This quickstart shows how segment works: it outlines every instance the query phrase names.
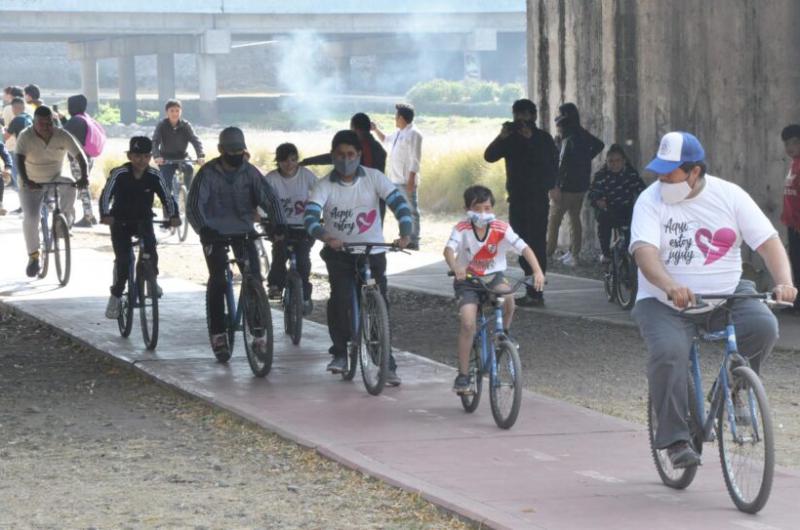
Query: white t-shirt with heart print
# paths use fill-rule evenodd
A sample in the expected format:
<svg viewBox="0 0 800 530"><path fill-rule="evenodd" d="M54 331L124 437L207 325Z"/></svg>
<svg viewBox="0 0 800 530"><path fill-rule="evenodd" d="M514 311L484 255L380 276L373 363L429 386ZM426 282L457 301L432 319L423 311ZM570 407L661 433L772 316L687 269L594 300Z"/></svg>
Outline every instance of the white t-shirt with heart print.
<svg viewBox="0 0 800 530"><path fill-rule="evenodd" d="M264 178L271 186L282 208L288 224L297 225L302 225L305 204L313 187L317 180L316 175L308 168L300 166L293 177L283 177L277 169L268 173Z"/></svg>
<svg viewBox="0 0 800 530"><path fill-rule="evenodd" d="M751 249L756 249L769 239L778 235L776 229L746 191L735 184L707 174L705 187L696 197L673 204L667 204L661 198L659 180L652 184L640 195L635 205L631 229L631 249L646 243L657 247L666 270L674 280L700 294L732 294L739 283L742 271L741 243L746 243ZM654 297L667 304L671 305L663 291L649 282L639 270L637 300Z"/></svg>
<svg viewBox="0 0 800 530"><path fill-rule="evenodd" d="M331 173L317 182L311 192L308 202L318 204L322 209L322 217L325 231L335 238L348 243L384 242L383 230L379 212L379 199L385 199L397 189L381 171L361 166L358 171L365 171L350 183L344 183L337 179L331 180ZM372 254L384 252L384 247L371 250Z"/></svg>

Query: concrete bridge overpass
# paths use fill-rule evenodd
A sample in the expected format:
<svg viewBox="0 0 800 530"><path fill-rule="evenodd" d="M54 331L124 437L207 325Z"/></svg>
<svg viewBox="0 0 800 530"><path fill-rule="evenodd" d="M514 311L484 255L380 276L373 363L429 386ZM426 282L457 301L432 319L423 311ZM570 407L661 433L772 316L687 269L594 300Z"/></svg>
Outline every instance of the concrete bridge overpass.
<svg viewBox="0 0 800 530"><path fill-rule="evenodd" d="M71 58L81 62L82 89L94 106L98 98L97 60L115 58L119 61L119 93L123 121L134 121L136 108L135 56L156 54L160 100L175 97L175 53L196 54L201 112L210 120L216 113L217 83L217 61L225 58L238 43L284 39L296 32L310 32L325 39L327 54L336 68L343 71L349 68L350 58L366 50L370 55L409 51L411 41L430 49L465 52L471 65L480 52L498 51L498 35L513 34L523 42L526 29L526 8L524 0L408 0L401 2L386 0L322 2L311 0L278 1L274 0L139 0L133 4L100 0L3 0L0 10L0 40L68 42Z"/></svg>

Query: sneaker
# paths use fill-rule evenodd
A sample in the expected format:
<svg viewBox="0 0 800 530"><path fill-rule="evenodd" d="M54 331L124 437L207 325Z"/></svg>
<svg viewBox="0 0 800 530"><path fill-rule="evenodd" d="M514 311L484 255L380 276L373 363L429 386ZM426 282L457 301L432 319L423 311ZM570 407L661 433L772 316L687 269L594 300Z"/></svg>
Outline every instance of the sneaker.
<svg viewBox="0 0 800 530"><path fill-rule="evenodd" d="M36 276L40 271L40 266L38 253L29 257L29 261L26 270L26 275L32 278Z"/></svg>
<svg viewBox="0 0 800 530"><path fill-rule="evenodd" d="M577 265L577 261L574 256L570 253L567 253L562 259L561 261L564 266L570 267L574 267Z"/></svg>
<svg viewBox="0 0 800 530"><path fill-rule="evenodd" d="M309 299L304 301L303 306L303 316L309 316L313 311L314 306L312 301L313 300Z"/></svg>
<svg viewBox="0 0 800 530"><path fill-rule="evenodd" d="M121 310L122 302L121 298L111 295L108 300L107 306L105 312L106 318L115 320L119 318Z"/></svg>
<svg viewBox="0 0 800 530"><path fill-rule="evenodd" d="M695 451L687 441L679 441L670 445L667 449L667 453L673 468L677 469L690 467L701 464L701 458Z"/></svg>
<svg viewBox="0 0 800 530"><path fill-rule="evenodd" d="M254 338L251 344L251 349L260 360L263 360L266 355L267 349L268 349L266 336L262 337L258 337Z"/></svg>
<svg viewBox="0 0 800 530"><path fill-rule="evenodd" d="M97 225L98 223L98 221L94 215L90 215L88 219L90 224L93 225Z"/></svg>
<svg viewBox="0 0 800 530"><path fill-rule="evenodd" d="M397 375L396 370L389 370L387 376L386 380L386 384L390 386L399 386L402 382L400 377Z"/></svg>
<svg viewBox="0 0 800 530"><path fill-rule="evenodd" d="M414 243L412 242L407 245L405 249L407 250L411 250L418 251L420 247L418 242Z"/></svg>
<svg viewBox="0 0 800 530"><path fill-rule="evenodd" d="M11 211L10 213L13 214L17 215L22 214L22 208L20 207L16 209Z"/></svg>
<svg viewBox="0 0 800 530"><path fill-rule="evenodd" d="M7 214L7 210L3 207L2 203L0 203L0 216L3 216Z"/></svg>
<svg viewBox="0 0 800 530"><path fill-rule="evenodd" d="M566 260L570 259L572 256L570 251L568 250L567 250L557 258L559 261L563 262Z"/></svg>
<svg viewBox="0 0 800 530"><path fill-rule="evenodd" d="M470 382L470 375L460 374L455 378L455 379L452 391L460 395L468 395L472 393L472 390Z"/></svg>
<svg viewBox="0 0 800 530"><path fill-rule="evenodd" d="M84 217L79 220L79 221L75 222L73 226L75 227L84 228L88 228L92 226L91 222L88 218Z"/></svg>
<svg viewBox="0 0 800 530"><path fill-rule="evenodd" d="M541 307L544 305L544 301L543 296L532 296L529 294L519 299L515 299L515 304L520 307Z"/></svg>
<svg viewBox="0 0 800 530"><path fill-rule="evenodd" d="M611 263L611 258L608 256L604 255L600 255L599 259L599 263L603 265L606 265Z"/></svg>
<svg viewBox="0 0 800 530"><path fill-rule="evenodd" d="M326 370L334 374L339 374L345 372L347 369L347 358L344 356L337 356L328 364Z"/></svg>
<svg viewBox="0 0 800 530"><path fill-rule="evenodd" d="M269 286L268 291L268 298L274 300L280 300L282 297L282 293L283 289L277 286Z"/></svg>
<svg viewBox="0 0 800 530"><path fill-rule="evenodd" d="M210 342L213 353L217 356L226 356L229 351L228 338L226 333L222 333L218 334L214 334L210 336Z"/></svg>

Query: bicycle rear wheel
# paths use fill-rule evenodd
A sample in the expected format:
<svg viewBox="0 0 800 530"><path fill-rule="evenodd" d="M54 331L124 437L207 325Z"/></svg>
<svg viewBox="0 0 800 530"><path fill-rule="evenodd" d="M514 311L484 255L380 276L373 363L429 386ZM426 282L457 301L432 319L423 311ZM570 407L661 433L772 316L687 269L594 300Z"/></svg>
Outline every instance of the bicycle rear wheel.
<svg viewBox="0 0 800 530"><path fill-rule="evenodd" d="M189 224L186 215L186 201L188 194L187 187L182 184L179 191L178 200L179 213L181 224L178 228L178 233L179 241L183 242L187 239Z"/></svg>
<svg viewBox="0 0 800 530"><path fill-rule="evenodd" d="M301 276L295 271L290 271L287 277L283 303L284 311L284 327L286 334L291 338L293 345L297 345L301 342L303 322L303 286Z"/></svg>
<svg viewBox="0 0 800 530"><path fill-rule="evenodd" d="M126 292L124 292L121 298L121 305L119 314L117 320L119 330L122 337L127 337L131 334L133 319L133 311L136 299L132 271L128 280Z"/></svg>
<svg viewBox="0 0 800 530"><path fill-rule="evenodd" d="M481 358L481 349L478 342L474 340L471 352L469 372L472 393L468 394L462 394L459 396L463 407L466 412L471 413L477 409L481 398L483 376Z"/></svg>
<svg viewBox="0 0 800 530"><path fill-rule="evenodd" d="M759 376L750 368L743 365L732 370L731 393L734 403L740 401L739 413L729 411L726 403L719 407L717 429L719 451L726 487L736 507L745 513L756 513L764 507L770 495L774 472L774 443L771 413L765 390Z"/></svg>
<svg viewBox="0 0 800 530"><path fill-rule="evenodd" d="M666 449L656 449L655 440L658 424L657 415L652 397L648 397L648 411L647 415L648 425L648 434L651 452L657 471L662 481L666 486L676 489L683 489L689 486L695 477L698 466L693 466L685 468L673 468ZM694 404L696 400L694 380L689 372L688 381L688 399L687 422L693 438L692 443L693 447L699 454L702 450L702 437L700 423L696 416Z"/></svg>
<svg viewBox="0 0 800 530"><path fill-rule="evenodd" d="M627 251L620 252L616 266L616 297L623 309L631 309L635 303L638 283L638 275L637 268L633 259Z"/></svg>
<svg viewBox="0 0 800 530"><path fill-rule="evenodd" d="M256 377L264 377L270 372L273 360L273 331L270 307L262 284L255 279L251 278L245 280L242 285L242 330L246 354L252 371Z"/></svg>
<svg viewBox="0 0 800 530"><path fill-rule="evenodd" d="M159 326L158 289L154 272L152 266L149 262L142 262L138 268L137 281L137 287L140 321L143 338L145 345L148 350L154 350L157 346L159 331Z"/></svg>
<svg viewBox="0 0 800 530"><path fill-rule="evenodd" d="M41 279L45 278L48 271L49 261L52 245L51 237L52 235L48 225L47 217L47 213L44 213L40 219L40 243L39 250L40 268L37 277Z"/></svg>
<svg viewBox="0 0 800 530"><path fill-rule="evenodd" d="M66 218L62 213L53 217L52 238L52 248L57 276L61 286L66 286L70 278L71 266L71 251L69 230Z"/></svg>
<svg viewBox="0 0 800 530"><path fill-rule="evenodd" d="M497 372L495 378L490 377L490 403L493 416L498 427L508 429L514 425L520 409L522 396L521 365L518 352L515 346L507 340L497 342L496 351Z"/></svg>
<svg viewBox="0 0 800 530"><path fill-rule="evenodd" d="M375 288L367 288L363 290L361 309L361 327L363 342L359 357L363 381L369 394L374 395L380 394L385 385L388 372L390 349L388 312L382 294Z"/></svg>

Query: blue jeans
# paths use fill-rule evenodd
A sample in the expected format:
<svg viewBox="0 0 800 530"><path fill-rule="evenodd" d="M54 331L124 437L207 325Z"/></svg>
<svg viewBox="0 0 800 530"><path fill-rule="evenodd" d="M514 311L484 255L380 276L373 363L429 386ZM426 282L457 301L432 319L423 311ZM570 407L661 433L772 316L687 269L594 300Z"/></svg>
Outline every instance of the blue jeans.
<svg viewBox="0 0 800 530"><path fill-rule="evenodd" d="M406 189L406 184L395 184L397 190L401 193L408 203L411 211L412 221L412 231L410 239L411 244L418 246L419 244L420 230L420 212L418 202L418 188L415 187L413 191L409 194Z"/></svg>

